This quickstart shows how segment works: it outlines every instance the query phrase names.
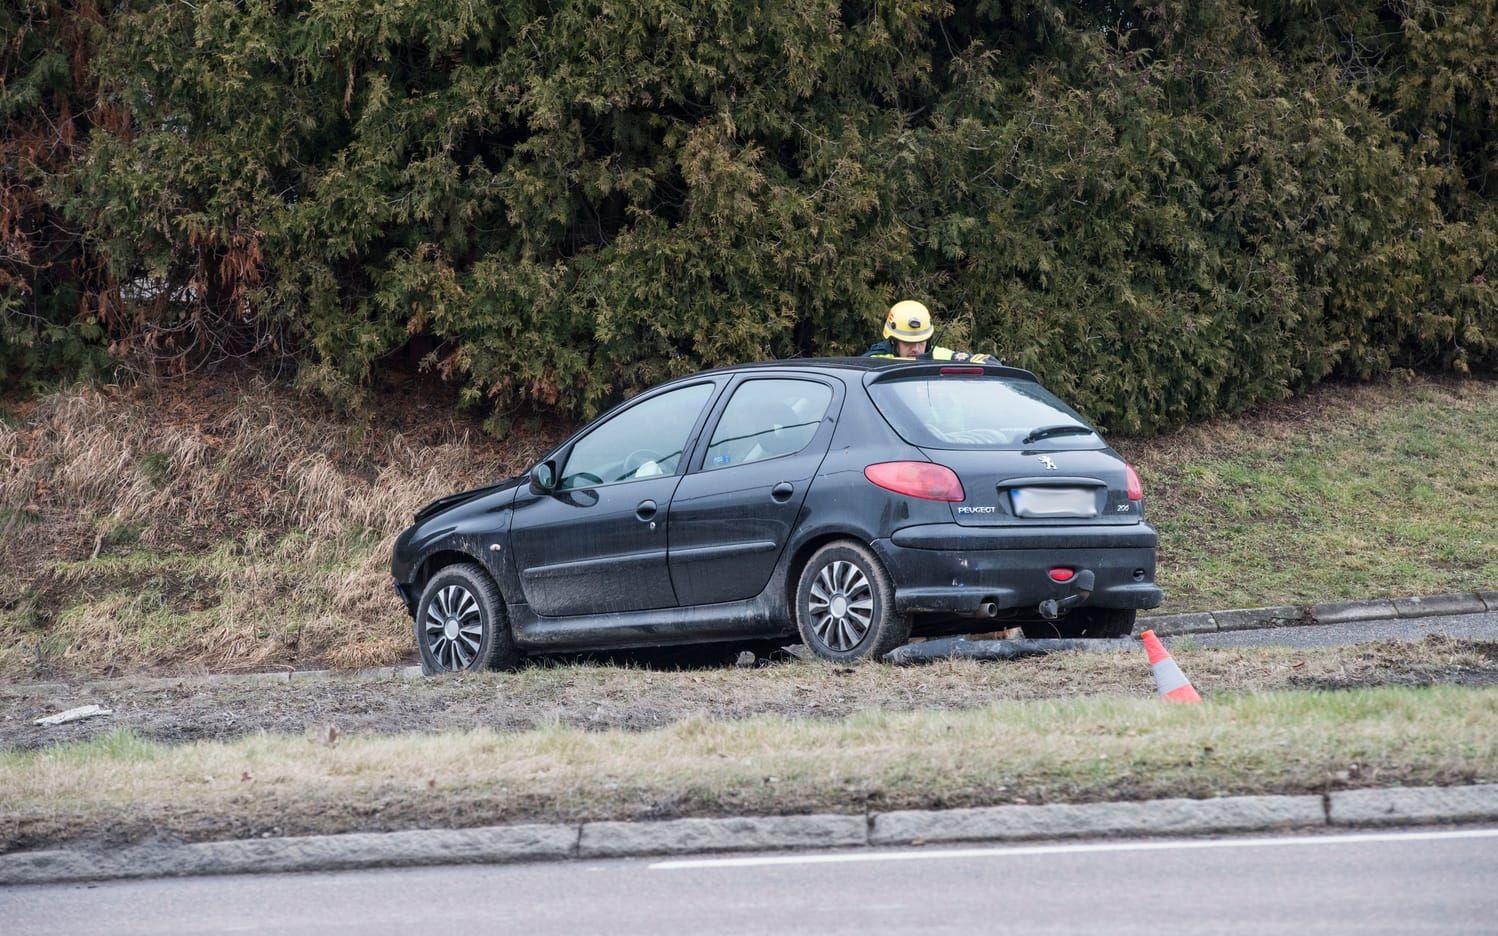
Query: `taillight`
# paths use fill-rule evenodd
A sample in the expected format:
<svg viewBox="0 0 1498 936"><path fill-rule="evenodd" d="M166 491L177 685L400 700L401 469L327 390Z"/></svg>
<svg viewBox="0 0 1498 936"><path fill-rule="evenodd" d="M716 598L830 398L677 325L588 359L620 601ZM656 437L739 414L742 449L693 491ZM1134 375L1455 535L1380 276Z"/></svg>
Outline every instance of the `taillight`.
<svg viewBox="0 0 1498 936"><path fill-rule="evenodd" d="M956 502L965 500L965 492L956 474L947 467L927 462L889 462L870 465L863 470L866 478L876 485L899 494L923 499Z"/></svg>
<svg viewBox="0 0 1498 936"><path fill-rule="evenodd" d="M1141 482L1134 468L1126 463L1126 471L1127 483L1126 492L1128 500L1137 501L1142 500L1143 495Z"/></svg>
<svg viewBox="0 0 1498 936"><path fill-rule="evenodd" d="M983 375L984 371L982 367L972 366L947 366L940 368L940 375Z"/></svg>
<svg viewBox="0 0 1498 936"><path fill-rule="evenodd" d="M1064 583L1069 581L1075 576L1075 570L1068 567L1053 567L1048 572L1049 578L1053 581L1059 583Z"/></svg>

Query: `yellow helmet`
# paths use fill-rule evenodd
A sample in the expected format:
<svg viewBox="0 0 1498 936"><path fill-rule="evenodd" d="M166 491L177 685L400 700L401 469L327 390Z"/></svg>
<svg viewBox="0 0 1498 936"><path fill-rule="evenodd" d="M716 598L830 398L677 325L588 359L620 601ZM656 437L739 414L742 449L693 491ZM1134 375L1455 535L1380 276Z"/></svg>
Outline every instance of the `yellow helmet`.
<svg viewBox="0 0 1498 936"><path fill-rule="evenodd" d="M930 313L927 307L918 301L904 300L893 305L888 312L882 337L896 339L907 342L918 342L928 340L934 332Z"/></svg>

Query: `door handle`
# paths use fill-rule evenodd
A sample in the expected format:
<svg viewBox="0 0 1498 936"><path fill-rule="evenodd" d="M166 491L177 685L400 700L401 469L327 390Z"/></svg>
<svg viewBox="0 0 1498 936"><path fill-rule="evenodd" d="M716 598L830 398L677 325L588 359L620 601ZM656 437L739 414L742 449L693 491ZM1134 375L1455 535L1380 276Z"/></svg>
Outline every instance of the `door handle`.
<svg viewBox="0 0 1498 936"><path fill-rule="evenodd" d="M651 520L657 513L657 505L652 499L646 499L638 504L635 511L637 518L643 521Z"/></svg>
<svg viewBox="0 0 1498 936"><path fill-rule="evenodd" d="M779 502L785 502L791 497L794 491L794 487L791 483L783 481L775 485L771 490L771 498Z"/></svg>

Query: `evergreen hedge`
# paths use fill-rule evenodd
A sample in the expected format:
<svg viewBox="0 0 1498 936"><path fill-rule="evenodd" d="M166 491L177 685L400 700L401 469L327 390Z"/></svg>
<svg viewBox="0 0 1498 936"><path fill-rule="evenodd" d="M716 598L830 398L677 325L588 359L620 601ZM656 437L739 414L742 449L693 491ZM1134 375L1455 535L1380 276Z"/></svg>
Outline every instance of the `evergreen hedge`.
<svg viewBox="0 0 1498 936"><path fill-rule="evenodd" d="M858 353L875 337L891 300L921 297L938 313L940 343L991 352L1027 368L1109 429L1141 433L1283 396L1330 375L1374 376L1396 367L1490 371L1498 361L1498 297L1491 282L1497 249L1498 2L1162 0L1148 3L741 0L407 0L198 0L194 3L121 0L102 15L87 4L21 0L7 27L0 118L9 126L69 125L77 144L63 163L7 162L5 170L37 203L10 239L70 239L72 282L42 285L14 263L0 286L8 312L0 378L78 365L107 341L117 358L188 366L209 356L274 346L329 388L370 379L400 349L427 348L424 361L500 412L520 402L586 415L617 395L708 365L771 357ZM64 31L89 37L70 70L54 60Z"/></svg>

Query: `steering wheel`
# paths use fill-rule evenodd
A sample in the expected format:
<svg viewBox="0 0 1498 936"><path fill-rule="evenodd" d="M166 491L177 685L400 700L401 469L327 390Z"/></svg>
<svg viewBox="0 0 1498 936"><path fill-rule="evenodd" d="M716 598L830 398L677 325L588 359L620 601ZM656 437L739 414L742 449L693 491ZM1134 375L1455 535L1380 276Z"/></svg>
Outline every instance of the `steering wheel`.
<svg viewBox="0 0 1498 936"><path fill-rule="evenodd" d="M647 462L656 461L658 457L654 450L640 449L629 453L624 460L622 466L623 470L622 477L627 478L633 477L638 470Z"/></svg>

